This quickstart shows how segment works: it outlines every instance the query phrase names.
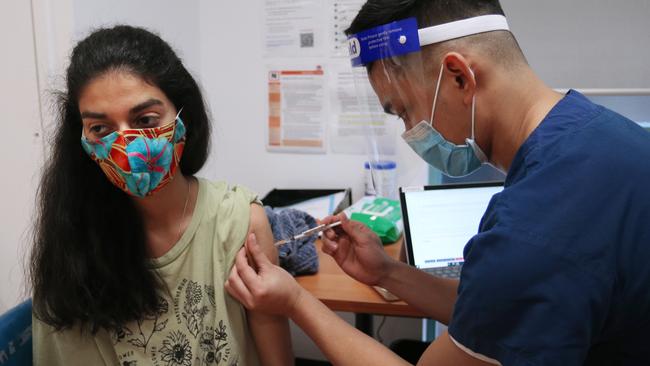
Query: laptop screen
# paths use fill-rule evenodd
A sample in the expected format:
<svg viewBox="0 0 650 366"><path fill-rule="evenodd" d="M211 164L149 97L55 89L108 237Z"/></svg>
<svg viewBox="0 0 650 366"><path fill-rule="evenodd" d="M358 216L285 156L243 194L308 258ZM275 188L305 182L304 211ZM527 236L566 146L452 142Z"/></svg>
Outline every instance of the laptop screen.
<svg viewBox="0 0 650 366"><path fill-rule="evenodd" d="M503 189L503 183L488 183L484 184L474 184L439 186L433 186L403 189L400 193L405 229L405 244L409 263L419 268L431 268L457 265L463 262L463 250L466 243L478 232L479 224L492 196Z"/></svg>

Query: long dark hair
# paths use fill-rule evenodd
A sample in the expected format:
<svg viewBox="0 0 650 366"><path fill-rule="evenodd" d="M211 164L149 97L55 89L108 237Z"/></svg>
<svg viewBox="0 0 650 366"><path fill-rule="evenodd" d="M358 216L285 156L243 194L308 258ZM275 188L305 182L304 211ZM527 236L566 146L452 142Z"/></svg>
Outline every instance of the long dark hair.
<svg viewBox="0 0 650 366"><path fill-rule="evenodd" d="M74 47L66 76L67 90L60 93L58 100L59 117L48 162L45 168L39 190L38 217L34 233L34 244L30 264L34 312L38 318L59 330L78 325L95 333L100 327L110 329L152 313L158 302L158 292L163 285L156 273L147 267L146 242L142 218L129 196L111 184L99 167L84 152L80 143L82 125L78 104L79 94L89 81L109 71L122 70L138 76L161 89L178 109L183 107L182 116L187 128L186 143L180 166L182 173L186 175L195 174L203 165L208 155L210 126L205 106L199 87L170 46L156 35L144 29L127 26L117 26L112 28L96 30Z"/></svg>

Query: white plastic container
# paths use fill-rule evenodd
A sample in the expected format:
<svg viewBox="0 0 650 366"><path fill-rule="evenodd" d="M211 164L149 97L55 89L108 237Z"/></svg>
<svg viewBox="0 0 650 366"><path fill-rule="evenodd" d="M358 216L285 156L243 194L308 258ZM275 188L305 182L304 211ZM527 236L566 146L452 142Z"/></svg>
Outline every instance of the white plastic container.
<svg viewBox="0 0 650 366"><path fill-rule="evenodd" d="M365 190L364 194L368 196L375 196L393 199L397 199L397 183L396 162L389 160L379 160L381 161L367 162L364 163L365 179Z"/></svg>

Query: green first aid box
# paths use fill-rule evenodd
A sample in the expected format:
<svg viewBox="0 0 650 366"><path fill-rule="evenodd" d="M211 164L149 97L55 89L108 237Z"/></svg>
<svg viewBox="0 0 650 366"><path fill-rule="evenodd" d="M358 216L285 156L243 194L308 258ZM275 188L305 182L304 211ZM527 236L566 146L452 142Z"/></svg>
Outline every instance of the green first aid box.
<svg viewBox="0 0 650 366"><path fill-rule="evenodd" d="M383 244L389 244L398 240L403 230L403 225L401 211L399 202L391 199L375 197L365 197L345 211L351 219L365 224L379 236Z"/></svg>

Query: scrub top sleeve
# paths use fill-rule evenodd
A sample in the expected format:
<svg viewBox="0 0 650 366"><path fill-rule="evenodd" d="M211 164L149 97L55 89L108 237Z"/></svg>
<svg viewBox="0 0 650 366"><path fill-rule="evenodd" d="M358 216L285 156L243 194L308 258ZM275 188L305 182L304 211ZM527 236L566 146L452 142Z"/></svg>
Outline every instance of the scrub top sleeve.
<svg viewBox="0 0 650 366"><path fill-rule="evenodd" d="M458 296L449 330L451 337L471 351L499 361L505 365L558 364L582 364L592 341L591 336L601 326L609 304L605 294L609 291L602 282L570 261L548 250L548 240L529 233L497 226L477 235L468 243Z"/></svg>

